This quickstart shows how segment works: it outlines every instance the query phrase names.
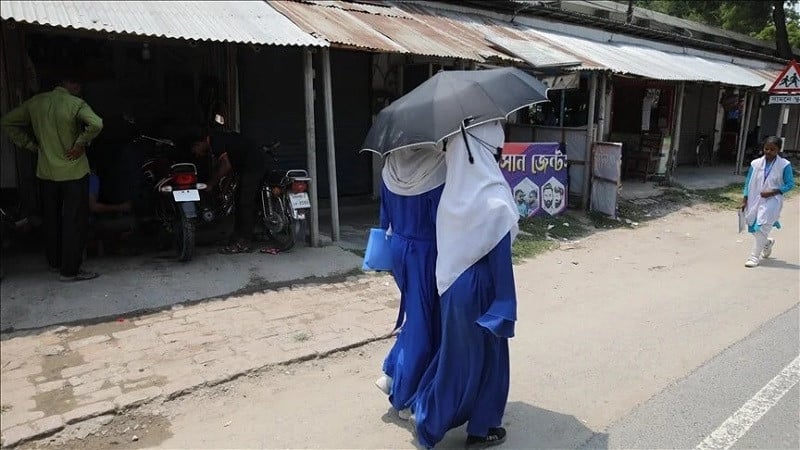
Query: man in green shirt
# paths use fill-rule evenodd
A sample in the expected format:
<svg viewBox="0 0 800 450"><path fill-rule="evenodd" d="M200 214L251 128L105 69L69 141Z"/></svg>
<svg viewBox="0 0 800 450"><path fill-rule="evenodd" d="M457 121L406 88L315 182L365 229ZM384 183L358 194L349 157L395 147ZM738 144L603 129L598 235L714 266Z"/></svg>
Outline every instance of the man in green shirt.
<svg viewBox="0 0 800 450"><path fill-rule="evenodd" d="M96 278L99 274L80 270L87 237L87 225L89 213L89 164L84 149L102 130L102 120L79 95L82 85L74 77L64 76L60 86L51 91L36 95L8 113L0 119L0 126L15 145L38 153L37 176L41 181L43 204L43 220L48 263L53 271L60 271L61 281L80 281Z"/></svg>

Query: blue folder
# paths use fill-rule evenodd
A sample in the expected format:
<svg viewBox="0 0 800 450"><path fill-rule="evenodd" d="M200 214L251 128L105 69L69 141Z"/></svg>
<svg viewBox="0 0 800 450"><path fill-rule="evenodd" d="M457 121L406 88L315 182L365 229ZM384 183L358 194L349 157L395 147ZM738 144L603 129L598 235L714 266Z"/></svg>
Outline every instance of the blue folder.
<svg viewBox="0 0 800 450"><path fill-rule="evenodd" d="M371 228L366 249L364 260L362 267L362 271L392 271L391 235L386 236L386 230L379 228Z"/></svg>

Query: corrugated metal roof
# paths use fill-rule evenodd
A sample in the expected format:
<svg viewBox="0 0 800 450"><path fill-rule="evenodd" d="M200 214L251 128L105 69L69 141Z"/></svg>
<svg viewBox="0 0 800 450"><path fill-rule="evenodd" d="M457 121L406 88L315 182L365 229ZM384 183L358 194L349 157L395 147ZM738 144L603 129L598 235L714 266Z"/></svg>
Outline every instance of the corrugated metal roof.
<svg viewBox="0 0 800 450"><path fill-rule="evenodd" d="M764 86L772 81L765 73L770 73L772 69L771 64L753 60L734 63L732 59L719 54L719 58L697 55L696 52L685 51L685 53L672 52L651 47L627 42L601 42L586 38L547 31L530 29L529 33L559 49L589 63L578 69L585 70L599 67L618 73L635 75L658 80L701 82L716 82L732 85L754 87Z"/></svg>
<svg viewBox="0 0 800 450"><path fill-rule="evenodd" d="M582 64L573 70L606 70L622 74L629 74L659 80L713 82L741 86L768 88L782 67L774 64L755 60L738 59L734 62L729 56L686 49L676 46L636 39L626 39L622 42L597 40L589 37L598 31L571 25L570 30L587 30L586 35L579 35L575 32L566 33L551 31L558 24L550 24L549 30L527 24L522 19L511 23L474 13L463 12L468 8L447 8L420 3L398 3L399 7L438 29L451 35L469 35L469 42L479 48L494 51L490 42L502 43L526 41L533 48L550 48L547 53L563 61L576 60ZM522 59L527 59L527 51L516 46L504 50ZM619 36L601 32L605 38Z"/></svg>
<svg viewBox="0 0 800 450"><path fill-rule="evenodd" d="M418 39L434 39L440 36L445 36L453 43L450 49L454 57L478 61L480 62L493 59L512 61L520 60L494 48L486 39L487 35L509 28L514 28L512 24L503 24L484 15L462 13L429 7L426 3L408 2L398 2L397 6L425 25L425 29L430 30Z"/></svg>
<svg viewBox="0 0 800 450"><path fill-rule="evenodd" d="M487 40L509 53L517 56L535 68L562 67L566 67L580 65L581 63L577 58L543 43L529 39L514 39L495 36L488 36Z"/></svg>
<svg viewBox="0 0 800 450"><path fill-rule="evenodd" d="M357 16L365 16L370 14L352 13L334 3L319 4L315 2L304 2L283 1L269 3L273 8L282 13L309 34L335 44L357 48L395 53L408 53L404 48L359 19Z"/></svg>
<svg viewBox="0 0 800 450"><path fill-rule="evenodd" d="M659 28L681 28L690 32L693 31L715 36L723 37L730 40L742 42L768 49L775 50L775 42L765 41L740 33L673 16L649 9L634 6L634 18L648 20L664 25ZM591 10L598 9L618 13L619 17L626 17L628 4L607 0L573 0L561 4L561 9L592 14ZM651 29L659 27L651 25ZM614 15L610 18L614 21Z"/></svg>
<svg viewBox="0 0 800 450"><path fill-rule="evenodd" d="M308 33L326 40L331 43L349 47L385 52L456 58L483 62L489 58L515 59L491 47L480 33L461 22L451 22L439 15L439 11L430 11L417 4L398 2L374 2L370 4L330 1L301 0L269 3L283 13ZM479 15L471 20L483 20Z"/></svg>
<svg viewBox="0 0 800 450"><path fill-rule="evenodd" d="M290 20L261 1L33 1L3 0L0 17L28 23L76 29L179 39L244 43L266 45L327 46L327 42L315 38L302 30Z"/></svg>

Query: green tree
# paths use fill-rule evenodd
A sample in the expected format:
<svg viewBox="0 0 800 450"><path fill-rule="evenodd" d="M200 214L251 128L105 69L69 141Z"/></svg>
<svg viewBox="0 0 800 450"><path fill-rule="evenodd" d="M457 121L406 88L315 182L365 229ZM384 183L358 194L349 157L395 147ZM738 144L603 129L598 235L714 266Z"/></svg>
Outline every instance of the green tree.
<svg viewBox="0 0 800 450"><path fill-rule="evenodd" d="M749 35L757 38L776 42L779 56L788 59L792 56L791 47L800 48L800 18L793 7L798 4L798 0L775 0L769 1L743 0L635 0L634 4L637 6L705 24Z"/></svg>

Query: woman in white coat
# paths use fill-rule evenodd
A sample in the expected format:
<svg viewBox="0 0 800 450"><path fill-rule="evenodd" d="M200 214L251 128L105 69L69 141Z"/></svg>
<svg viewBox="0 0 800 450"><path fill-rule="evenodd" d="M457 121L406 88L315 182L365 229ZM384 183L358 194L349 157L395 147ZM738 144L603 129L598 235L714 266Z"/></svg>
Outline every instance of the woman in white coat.
<svg viewBox="0 0 800 450"><path fill-rule="evenodd" d="M763 148L763 156L752 161L744 186L742 207L745 213L745 219L748 226L748 231L754 235L754 246L750 256L744 265L750 268L758 266L762 258L768 258L771 254L776 240L768 237L772 228L780 228L779 219L785 194L794 187L793 171L790 162L777 155L781 152L782 142L780 138L772 136L766 139Z"/></svg>

